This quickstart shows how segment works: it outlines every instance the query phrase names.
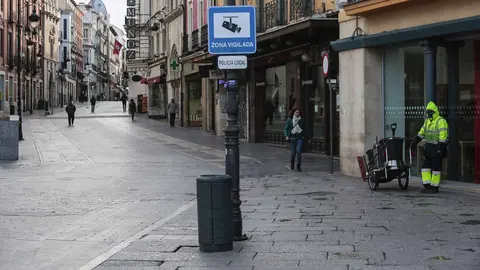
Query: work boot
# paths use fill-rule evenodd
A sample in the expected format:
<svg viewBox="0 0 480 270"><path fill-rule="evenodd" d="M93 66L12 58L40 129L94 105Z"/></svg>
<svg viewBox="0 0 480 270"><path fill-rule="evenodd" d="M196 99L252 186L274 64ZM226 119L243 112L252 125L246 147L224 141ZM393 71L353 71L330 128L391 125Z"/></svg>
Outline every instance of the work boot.
<svg viewBox="0 0 480 270"><path fill-rule="evenodd" d="M301 169L301 164L297 164L297 171L299 172L303 171Z"/></svg>
<svg viewBox="0 0 480 270"><path fill-rule="evenodd" d="M438 193L438 187L430 186L425 192L425 193L430 194L434 194Z"/></svg>
<svg viewBox="0 0 480 270"><path fill-rule="evenodd" d="M295 169L295 159L291 159L290 165L292 166L290 166L292 171L293 170Z"/></svg>
<svg viewBox="0 0 480 270"><path fill-rule="evenodd" d="M426 193L428 189L429 190L431 186L430 184L423 184L424 188L420 191L423 193Z"/></svg>

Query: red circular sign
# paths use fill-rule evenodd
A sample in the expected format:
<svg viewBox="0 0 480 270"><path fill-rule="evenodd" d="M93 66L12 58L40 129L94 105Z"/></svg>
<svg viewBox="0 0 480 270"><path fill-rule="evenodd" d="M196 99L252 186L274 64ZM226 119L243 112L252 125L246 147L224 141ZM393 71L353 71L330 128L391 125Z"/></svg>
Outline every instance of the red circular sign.
<svg viewBox="0 0 480 270"><path fill-rule="evenodd" d="M326 53L323 55L322 68L323 74L326 78L328 76L329 68L329 60L328 53Z"/></svg>

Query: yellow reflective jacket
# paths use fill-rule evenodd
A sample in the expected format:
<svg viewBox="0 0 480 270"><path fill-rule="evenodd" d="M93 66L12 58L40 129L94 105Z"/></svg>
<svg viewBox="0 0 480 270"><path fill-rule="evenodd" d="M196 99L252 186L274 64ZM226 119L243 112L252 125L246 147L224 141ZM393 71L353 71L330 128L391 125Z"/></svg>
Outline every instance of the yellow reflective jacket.
<svg viewBox="0 0 480 270"><path fill-rule="evenodd" d="M446 120L442 117L440 115L438 108L434 102L429 102L427 106L427 110L431 110L435 112L432 119L426 119L422 127L418 133L418 136L426 141L427 144L431 144L446 143L448 138L448 124Z"/></svg>

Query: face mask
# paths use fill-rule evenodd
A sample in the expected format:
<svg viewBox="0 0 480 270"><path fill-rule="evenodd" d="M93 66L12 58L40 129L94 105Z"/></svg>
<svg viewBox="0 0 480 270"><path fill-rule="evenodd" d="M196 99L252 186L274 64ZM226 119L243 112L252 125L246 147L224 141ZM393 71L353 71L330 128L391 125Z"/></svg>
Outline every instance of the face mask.
<svg viewBox="0 0 480 270"><path fill-rule="evenodd" d="M433 118L433 116L435 112L433 111L428 110L427 113L427 117L429 118Z"/></svg>

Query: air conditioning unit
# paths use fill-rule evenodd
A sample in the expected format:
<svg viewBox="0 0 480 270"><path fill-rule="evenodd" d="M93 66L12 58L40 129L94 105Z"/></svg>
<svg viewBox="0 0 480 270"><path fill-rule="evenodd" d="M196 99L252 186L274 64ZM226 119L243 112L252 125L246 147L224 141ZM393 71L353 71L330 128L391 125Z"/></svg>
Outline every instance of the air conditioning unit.
<svg viewBox="0 0 480 270"><path fill-rule="evenodd" d="M352 1L347 0L336 0L336 4L339 9L342 9L345 5L350 4L348 3Z"/></svg>

